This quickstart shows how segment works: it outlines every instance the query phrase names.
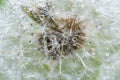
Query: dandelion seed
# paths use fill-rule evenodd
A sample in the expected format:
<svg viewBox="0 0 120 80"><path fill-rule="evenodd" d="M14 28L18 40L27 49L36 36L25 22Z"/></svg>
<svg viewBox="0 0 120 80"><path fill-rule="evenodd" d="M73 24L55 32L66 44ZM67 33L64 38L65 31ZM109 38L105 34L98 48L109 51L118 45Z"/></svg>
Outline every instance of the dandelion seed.
<svg viewBox="0 0 120 80"><path fill-rule="evenodd" d="M41 53L43 53L51 59L57 60L62 59L67 55L72 54L75 52L73 51L80 50L83 46L85 41L86 33L83 31L86 29L86 25L82 22L81 22L79 18L77 18L77 15L66 18L58 17L56 20L55 17L50 15L49 13L49 9L47 7L49 6L45 7L36 7L35 6L36 10L30 10L30 12L27 6L22 6L23 11L29 15L27 16L30 16L33 20L39 24L40 24L40 25L43 30L39 32L38 40L39 44L39 48L38 48Z"/></svg>

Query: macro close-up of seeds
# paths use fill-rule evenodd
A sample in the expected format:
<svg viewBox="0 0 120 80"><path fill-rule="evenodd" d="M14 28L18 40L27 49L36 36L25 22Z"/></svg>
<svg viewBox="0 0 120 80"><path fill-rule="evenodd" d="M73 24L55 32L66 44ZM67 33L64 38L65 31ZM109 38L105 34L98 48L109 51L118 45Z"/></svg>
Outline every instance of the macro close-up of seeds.
<svg viewBox="0 0 120 80"><path fill-rule="evenodd" d="M39 53L44 53L45 55L46 56L47 56L52 59L57 59L64 56L69 54L73 54L74 52L74 51L82 49L83 46L85 41L86 34L85 29L87 29L88 26L82 21L81 21L77 15L72 16L72 15L68 17L64 18L60 17L55 18L55 16L51 16L50 13L49 9L50 9L48 5L47 4L49 5L49 3L47 3L46 5L48 7L37 7L36 5L34 10L29 9L31 8L30 7L24 6L21 7L24 13L31 17L36 23L40 24L40 26L42 29L43 30L39 32L38 35L39 48L37 49L41 52Z"/></svg>
<svg viewBox="0 0 120 80"><path fill-rule="evenodd" d="M0 0L0 58L0 80L120 80L120 40L120 1L118 0L60 0Z"/></svg>

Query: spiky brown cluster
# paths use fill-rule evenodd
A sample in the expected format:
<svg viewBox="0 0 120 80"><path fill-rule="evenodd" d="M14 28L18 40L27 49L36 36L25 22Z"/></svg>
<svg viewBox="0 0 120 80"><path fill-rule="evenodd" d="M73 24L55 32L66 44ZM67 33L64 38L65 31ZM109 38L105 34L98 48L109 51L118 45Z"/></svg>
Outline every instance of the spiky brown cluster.
<svg viewBox="0 0 120 80"><path fill-rule="evenodd" d="M86 35L84 31L86 28L85 24L81 21L80 20L80 19L76 17L66 18L58 18L55 20L53 16L52 18L49 14L49 11L45 10L46 9L39 7L35 9L38 11L32 11L34 10L28 11L30 10L26 7L22 6L22 8L24 11L26 13L35 21L40 24L42 29L44 30L42 31L40 31L39 34L38 38L39 46L39 50L42 54L43 53L48 57L52 59L58 59L62 57L67 55L75 53L73 52L82 48L84 44ZM60 25L61 24L63 25Z"/></svg>
<svg viewBox="0 0 120 80"><path fill-rule="evenodd" d="M50 26L52 27L47 28L46 27L44 32L40 32L38 40L39 41L39 45L40 45L39 49L41 53L45 53L46 55L47 56L53 59L58 59L62 56L68 55L70 54L74 54L72 53L76 50L78 50L82 48L85 41L85 37L86 35L84 31L85 27L85 25L82 25L84 24L80 22L79 19L75 18L72 18L64 19L63 18L59 20L58 21L63 24L64 22L63 28L61 28L60 29L59 24L58 25L57 23L58 27L56 27L57 20L55 23L55 21L53 22L54 24Z"/></svg>

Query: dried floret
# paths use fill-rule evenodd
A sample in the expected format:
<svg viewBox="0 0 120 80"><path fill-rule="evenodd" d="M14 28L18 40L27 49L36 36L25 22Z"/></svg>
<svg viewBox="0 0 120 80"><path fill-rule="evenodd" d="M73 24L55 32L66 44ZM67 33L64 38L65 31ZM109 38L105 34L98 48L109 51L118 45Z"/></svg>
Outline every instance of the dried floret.
<svg viewBox="0 0 120 80"><path fill-rule="evenodd" d="M86 29L86 25L78 18L76 17L78 16L73 17L73 16L69 18L62 18L60 17L55 20L55 18L53 16L49 15L49 10L45 10L48 8L38 7L36 7L36 10L32 10L28 11L30 10L25 6L22 6L22 8L24 11L26 13L36 22L40 24L41 28L43 28L43 31L40 31L39 34L38 38L39 46L39 50L40 52L46 54L44 55L52 59L59 59L67 55L72 54L75 52L73 51L80 50L82 48L85 42L85 40L86 34L84 30ZM60 27L61 25L59 24L63 24L62 26L64 27Z"/></svg>

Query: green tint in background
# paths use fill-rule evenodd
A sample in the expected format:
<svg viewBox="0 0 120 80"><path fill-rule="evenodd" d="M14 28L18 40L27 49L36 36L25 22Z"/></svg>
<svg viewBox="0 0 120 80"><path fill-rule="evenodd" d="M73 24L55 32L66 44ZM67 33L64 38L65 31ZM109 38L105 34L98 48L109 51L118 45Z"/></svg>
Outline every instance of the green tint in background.
<svg viewBox="0 0 120 80"><path fill-rule="evenodd" d="M4 4L4 0L0 0L0 7Z"/></svg>
<svg viewBox="0 0 120 80"><path fill-rule="evenodd" d="M39 25L35 23L26 15L21 11L20 5L26 5L34 2L38 4L39 3L43 4L45 0L42 0L43 2L38 2L41 0L8 0L5 5L4 2L6 1L1 0L0 1L0 6L1 6L5 7L0 10L0 80L61 80L114 80L119 80L120 78L120 40L120 22L120 15L119 8L120 10L119 0L87 0L53 0L53 1L55 5L56 12L61 12L63 13L68 12L72 12L77 11L75 12L79 13L81 19L85 17L85 21L91 26L91 35L88 39L85 44L85 50L81 50L76 55L76 53L65 58L62 63L62 72L60 76L59 66L60 67L58 63L55 68L55 70L53 64L55 64L55 62L49 61L49 59L44 58L42 54L41 55L37 49L38 45L39 44L35 41L36 37L32 36L31 37L31 33L36 33L40 31L39 29L40 27ZM90 55L86 52L88 52L90 48L94 48L95 50L93 55ZM81 57L87 67L87 70L81 62L80 57ZM53 72L50 70L54 69L54 71ZM31 39L31 44L30 42Z"/></svg>

